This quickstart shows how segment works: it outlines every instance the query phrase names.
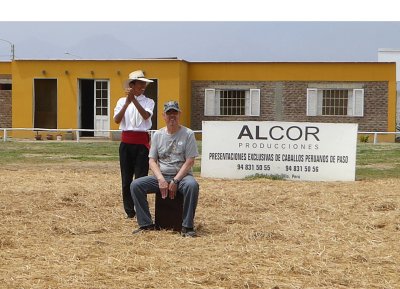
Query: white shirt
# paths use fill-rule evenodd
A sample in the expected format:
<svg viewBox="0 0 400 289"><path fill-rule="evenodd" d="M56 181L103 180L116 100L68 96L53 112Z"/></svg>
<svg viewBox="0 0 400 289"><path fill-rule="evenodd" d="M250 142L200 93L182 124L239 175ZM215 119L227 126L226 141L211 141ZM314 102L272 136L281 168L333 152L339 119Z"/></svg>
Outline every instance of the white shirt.
<svg viewBox="0 0 400 289"><path fill-rule="evenodd" d="M146 131L150 129L152 125L151 116L153 115L153 111L155 103L152 99L148 98L142 94L142 95L135 97L139 103L146 111L150 113L150 117L146 120L143 120L138 126L134 127L131 122L132 117L137 110L133 103L130 103L126 110L124 115L119 125L119 129L125 131L129 130L130 131ZM119 113L126 102L126 97L121 97L118 101L114 110L114 117Z"/></svg>

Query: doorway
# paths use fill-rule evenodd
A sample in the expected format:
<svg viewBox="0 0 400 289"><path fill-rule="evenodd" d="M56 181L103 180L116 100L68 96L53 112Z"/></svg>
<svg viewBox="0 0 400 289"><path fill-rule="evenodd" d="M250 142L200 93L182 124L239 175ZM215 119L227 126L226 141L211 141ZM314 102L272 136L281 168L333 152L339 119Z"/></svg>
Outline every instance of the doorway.
<svg viewBox="0 0 400 289"><path fill-rule="evenodd" d="M109 137L109 131L97 131L95 130L110 130L109 95L109 80L79 79L79 128L84 129L90 129L95 131L84 131L80 132L80 136L85 137Z"/></svg>
<svg viewBox="0 0 400 289"><path fill-rule="evenodd" d="M94 129L94 80L88 79L79 79L80 111L80 121L79 128L84 129ZM94 132L81 131L79 135L85 137L90 136L94 136Z"/></svg>
<svg viewBox="0 0 400 289"><path fill-rule="evenodd" d="M34 128L38 128L57 129L57 79L34 79Z"/></svg>

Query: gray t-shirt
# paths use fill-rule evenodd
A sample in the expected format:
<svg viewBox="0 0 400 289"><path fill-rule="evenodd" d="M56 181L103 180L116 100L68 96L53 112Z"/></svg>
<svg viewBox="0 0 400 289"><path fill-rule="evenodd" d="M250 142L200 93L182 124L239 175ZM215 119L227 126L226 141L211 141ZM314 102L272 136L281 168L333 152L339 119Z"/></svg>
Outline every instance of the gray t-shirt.
<svg viewBox="0 0 400 289"><path fill-rule="evenodd" d="M168 134L166 127L162 128L154 133L152 137L149 157L155 159L159 164L162 175L168 175L175 176L183 165L187 158L194 158L198 156L197 146L193 131L186 127L182 126L175 134ZM187 173L192 175L192 169Z"/></svg>

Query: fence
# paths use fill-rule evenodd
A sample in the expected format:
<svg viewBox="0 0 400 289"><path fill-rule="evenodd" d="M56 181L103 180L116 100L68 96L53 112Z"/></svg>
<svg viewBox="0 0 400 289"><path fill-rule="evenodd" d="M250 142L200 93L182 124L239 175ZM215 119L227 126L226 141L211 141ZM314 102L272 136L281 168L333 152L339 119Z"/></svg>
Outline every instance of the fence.
<svg viewBox="0 0 400 289"><path fill-rule="evenodd" d="M35 132L38 134L39 132L58 133L75 133L76 138L76 142L80 142L81 136L80 137L80 132L88 132L111 133L116 132L120 134L121 130L105 130L83 129L57 129L35 128L0 128L0 131L3 130L3 142L6 142L8 138L8 131L30 131ZM153 135L156 130L149 130L150 135ZM194 131L194 133L200 133L201 135L202 130L197 130L199 131Z"/></svg>
<svg viewBox="0 0 400 289"><path fill-rule="evenodd" d="M400 138L400 131L396 131L398 132L358 132L358 135L373 135L373 143L376 144L378 143L378 135L382 135L389 134L389 135L393 134L395 136L395 140L397 140L397 136L398 134Z"/></svg>

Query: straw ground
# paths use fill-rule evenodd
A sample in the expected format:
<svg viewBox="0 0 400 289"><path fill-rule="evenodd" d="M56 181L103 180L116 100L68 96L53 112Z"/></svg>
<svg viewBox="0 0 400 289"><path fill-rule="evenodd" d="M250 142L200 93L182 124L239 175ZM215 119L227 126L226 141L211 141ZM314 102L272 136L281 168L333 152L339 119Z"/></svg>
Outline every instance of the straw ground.
<svg viewBox="0 0 400 289"><path fill-rule="evenodd" d="M400 253L398 249L400 236L400 178L365 179L354 182L297 182L265 179L241 180L199 179L201 193L196 218L199 238L183 238L178 234L169 231L149 232L137 235L130 234L136 226L136 220L124 220L121 205L119 168L116 159L107 161L85 161L73 160L33 164L15 163L4 163L0 168L1 191L0 196L0 288L237 288L400 288ZM149 196L150 205L154 203L154 196Z"/></svg>

